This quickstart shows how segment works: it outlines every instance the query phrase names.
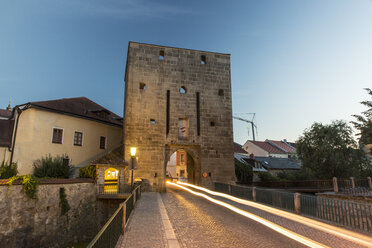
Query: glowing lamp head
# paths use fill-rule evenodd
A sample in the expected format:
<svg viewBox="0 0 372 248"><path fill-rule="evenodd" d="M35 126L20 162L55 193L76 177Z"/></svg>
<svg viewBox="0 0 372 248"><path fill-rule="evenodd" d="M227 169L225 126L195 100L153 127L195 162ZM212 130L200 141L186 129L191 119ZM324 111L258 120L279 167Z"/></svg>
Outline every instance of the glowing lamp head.
<svg viewBox="0 0 372 248"><path fill-rule="evenodd" d="M136 154L136 147L131 147L130 149L130 153L133 158Z"/></svg>

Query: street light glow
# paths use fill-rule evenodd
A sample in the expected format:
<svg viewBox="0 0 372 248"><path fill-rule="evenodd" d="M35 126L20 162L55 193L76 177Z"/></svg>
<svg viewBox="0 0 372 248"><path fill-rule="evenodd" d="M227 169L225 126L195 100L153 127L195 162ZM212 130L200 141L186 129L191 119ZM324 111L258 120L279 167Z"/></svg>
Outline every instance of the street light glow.
<svg viewBox="0 0 372 248"><path fill-rule="evenodd" d="M316 229L335 235L347 240L363 245L367 247L372 247L372 239L364 235L340 228L318 221L305 217L285 211L281 210L261 204L252 201L246 200L239 198L226 194L214 191L195 185L182 182L177 182L177 183L197 189L208 193L212 195L219 196L236 202L242 204L256 208L266 211L272 214L275 214L280 216Z"/></svg>
<svg viewBox="0 0 372 248"><path fill-rule="evenodd" d="M136 147L131 147L130 150L131 155L133 158L136 154Z"/></svg>
<svg viewBox="0 0 372 248"><path fill-rule="evenodd" d="M266 220L260 217L226 203L215 199L208 196L202 193L196 192L178 184L184 183L174 183L167 181L167 183L183 189L193 194L204 198L214 203L229 209L241 215L249 218L264 225L273 230L292 239L305 245L309 247L316 248L322 248L329 247L322 244L305 237L282 227L276 224Z"/></svg>

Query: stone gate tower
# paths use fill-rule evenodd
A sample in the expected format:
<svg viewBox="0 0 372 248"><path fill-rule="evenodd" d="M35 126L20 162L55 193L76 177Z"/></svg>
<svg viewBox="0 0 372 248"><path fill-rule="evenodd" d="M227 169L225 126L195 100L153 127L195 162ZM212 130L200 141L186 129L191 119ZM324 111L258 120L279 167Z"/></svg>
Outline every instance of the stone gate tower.
<svg viewBox="0 0 372 248"><path fill-rule="evenodd" d="M189 182L210 187L213 182L230 182L235 181L233 150L232 108L230 69L230 55L218 53L129 42L125 78L124 131L125 160L129 159L130 147L137 147L138 169L134 173L134 177L148 179L153 190L164 191L166 168L167 163L171 154L179 149L184 149L188 153L187 171Z"/></svg>

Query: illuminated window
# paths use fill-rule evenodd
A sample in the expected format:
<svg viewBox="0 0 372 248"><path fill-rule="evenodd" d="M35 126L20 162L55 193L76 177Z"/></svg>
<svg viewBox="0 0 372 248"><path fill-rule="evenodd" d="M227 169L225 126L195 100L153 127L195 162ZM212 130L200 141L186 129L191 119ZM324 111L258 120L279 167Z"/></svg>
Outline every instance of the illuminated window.
<svg viewBox="0 0 372 248"><path fill-rule="evenodd" d="M62 144L63 133L63 129L55 128L53 128L53 134L52 143L61 144Z"/></svg>
<svg viewBox="0 0 372 248"><path fill-rule="evenodd" d="M77 146L82 146L82 142L83 134L82 132L76 132L75 130L74 137L74 145Z"/></svg>

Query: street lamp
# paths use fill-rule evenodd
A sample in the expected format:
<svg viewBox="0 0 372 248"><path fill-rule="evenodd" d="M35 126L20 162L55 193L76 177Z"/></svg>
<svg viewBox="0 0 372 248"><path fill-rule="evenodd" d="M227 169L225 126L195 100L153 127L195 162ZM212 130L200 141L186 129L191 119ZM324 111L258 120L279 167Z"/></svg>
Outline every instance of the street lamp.
<svg viewBox="0 0 372 248"><path fill-rule="evenodd" d="M130 149L131 157L135 157L136 153L136 147L131 147Z"/></svg>
<svg viewBox="0 0 372 248"><path fill-rule="evenodd" d="M133 191L133 175L134 171L133 170L137 169L137 163L135 155L136 155L136 147L131 147L130 150L131 158L129 164L129 169L132 171L131 176L131 191Z"/></svg>

